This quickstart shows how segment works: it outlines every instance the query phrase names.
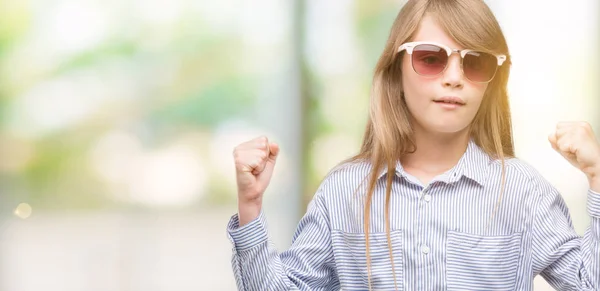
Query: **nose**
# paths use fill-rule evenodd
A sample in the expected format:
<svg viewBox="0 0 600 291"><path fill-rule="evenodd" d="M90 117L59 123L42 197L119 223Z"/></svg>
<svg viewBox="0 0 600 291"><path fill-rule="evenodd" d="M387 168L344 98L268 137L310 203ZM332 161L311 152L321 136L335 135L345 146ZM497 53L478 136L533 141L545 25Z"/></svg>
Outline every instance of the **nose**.
<svg viewBox="0 0 600 291"><path fill-rule="evenodd" d="M444 87L455 88L462 88L464 85L464 78L461 66L461 59L460 55L452 54L448 60L447 68L445 70L442 77L442 84Z"/></svg>

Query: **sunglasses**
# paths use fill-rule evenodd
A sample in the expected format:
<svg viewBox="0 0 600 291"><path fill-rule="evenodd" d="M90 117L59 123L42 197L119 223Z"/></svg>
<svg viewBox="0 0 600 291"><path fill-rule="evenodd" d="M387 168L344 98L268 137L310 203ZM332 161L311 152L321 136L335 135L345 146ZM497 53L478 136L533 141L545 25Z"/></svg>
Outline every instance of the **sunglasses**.
<svg viewBox="0 0 600 291"><path fill-rule="evenodd" d="M404 50L411 56L411 61L413 69L417 74L424 76L436 76L444 72L448 65L448 60L451 54L455 52L460 54L461 58L461 66L464 76L472 82L479 83L486 83L491 81L494 77L498 67L502 65L506 60L506 55L494 55L489 53L466 49L464 50L452 49L443 45L430 42L410 42L401 45L398 49L398 53Z"/></svg>

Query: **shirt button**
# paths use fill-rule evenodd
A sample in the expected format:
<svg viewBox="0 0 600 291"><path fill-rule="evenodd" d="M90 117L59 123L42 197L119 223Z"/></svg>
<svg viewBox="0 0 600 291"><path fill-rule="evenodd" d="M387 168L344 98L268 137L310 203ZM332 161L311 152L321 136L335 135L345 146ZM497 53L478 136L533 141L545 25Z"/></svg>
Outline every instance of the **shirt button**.
<svg viewBox="0 0 600 291"><path fill-rule="evenodd" d="M428 246L424 245L421 248L422 253L425 254L429 254L430 252L430 248Z"/></svg>
<svg viewBox="0 0 600 291"><path fill-rule="evenodd" d="M427 194L423 197L423 198L425 202L430 202L431 200L431 195Z"/></svg>

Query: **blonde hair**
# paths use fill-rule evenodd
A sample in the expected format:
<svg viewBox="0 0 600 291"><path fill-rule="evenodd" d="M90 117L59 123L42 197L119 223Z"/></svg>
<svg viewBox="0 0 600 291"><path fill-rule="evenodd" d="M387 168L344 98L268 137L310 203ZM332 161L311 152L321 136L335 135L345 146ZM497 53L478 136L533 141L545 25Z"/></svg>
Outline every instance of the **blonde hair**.
<svg viewBox="0 0 600 291"><path fill-rule="evenodd" d="M466 48L497 54L509 55L507 44L500 27L489 7L481 0L409 0L400 11L392 27L389 38L375 68L370 104L369 116L360 152L345 162L368 160L373 166L368 179L364 218L364 228L366 239L366 251L369 287L371 290L371 262L369 248L369 231L371 202L379 174L387 167L385 206L385 228L396 289L397 285L390 234L389 209L392 181L394 176L396 163L404 155L415 151L416 147L410 122L410 113L402 95L402 54L397 53L397 48L403 43L410 41L425 16L432 16L445 31L450 36L460 45ZM504 159L514 157L510 111L507 90L510 62L509 56L488 86L479 109L470 126L471 137L480 148L494 159L499 159L502 164L502 187L494 213L500 203L504 191L505 173Z"/></svg>

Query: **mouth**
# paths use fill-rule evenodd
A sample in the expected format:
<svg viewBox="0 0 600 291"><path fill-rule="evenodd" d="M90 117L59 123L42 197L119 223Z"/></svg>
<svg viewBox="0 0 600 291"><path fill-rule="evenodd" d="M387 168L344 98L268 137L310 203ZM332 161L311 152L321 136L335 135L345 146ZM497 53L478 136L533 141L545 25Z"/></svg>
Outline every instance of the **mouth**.
<svg viewBox="0 0 600 291"><path fill-rule="evenodd" d="M433 100L435 103L442 104L452 105L459 106L465 105L465 102L460 98L452 96L446 96L444 97L443 97Z"/></svg>

